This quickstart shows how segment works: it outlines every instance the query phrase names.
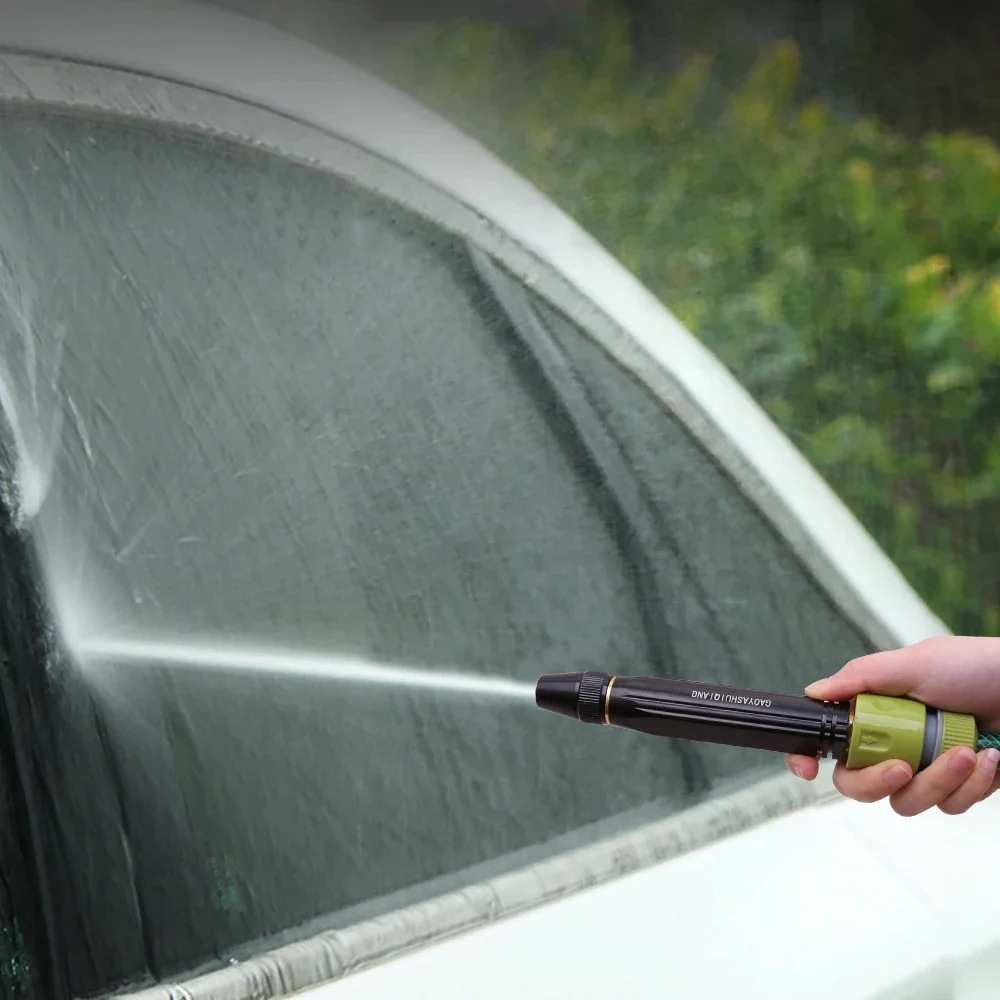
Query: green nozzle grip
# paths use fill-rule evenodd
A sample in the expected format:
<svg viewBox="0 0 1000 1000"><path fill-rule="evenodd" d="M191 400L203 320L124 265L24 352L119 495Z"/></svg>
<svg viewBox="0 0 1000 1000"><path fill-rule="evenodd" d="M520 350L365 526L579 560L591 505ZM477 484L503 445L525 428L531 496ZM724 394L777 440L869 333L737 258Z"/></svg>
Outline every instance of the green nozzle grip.
<svg viewBox="0 0 1000 1000"><path fill-rule="evenodd" d="M916 772L949 749L962 744L976 750L978 735L975 719L969 715L928 710L934 714L932 740L927 741L928 709L921 703L910 699L860 693L855 700L845 762L848 769L859 769L892 759L905 761Z"/></svg>
<svg viewBox="0 0 1000 1000"><path fill-rule="evenodd" d="M891 759L904 760L915 772L921 760L926 722L926 706L913 700L869 694L861 694L856 696L845 765L850 769L860 769Z"/></svg>

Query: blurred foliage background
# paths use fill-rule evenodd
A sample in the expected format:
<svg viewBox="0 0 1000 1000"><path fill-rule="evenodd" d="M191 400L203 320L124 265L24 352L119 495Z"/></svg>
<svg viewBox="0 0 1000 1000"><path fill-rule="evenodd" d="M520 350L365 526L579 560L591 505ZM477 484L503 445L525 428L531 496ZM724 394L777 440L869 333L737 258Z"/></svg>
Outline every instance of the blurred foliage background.
<svg viewBox="0 0 1000 1000"><path fill-rule="evenodd" d="M372 67L449 117L524 174L625 263L723 360L834 487L936 612L958 633L999 634L1000 626L1000 153L990 137L1000 138L1000 64L995 57L1000 5L950 0L480 0L214 0L271 21Z"/></svg>
<svg viewBox="0 0 1000 1000"><path fill-rule="evenodd" d="M820 97L802 98L800 50L792 40L768 47L739 79L717 68L709 55L694 53L669 73L638 57L627 10L610 4L583 21L584 32L542 37L519 24L471 21L419 28L402 40L393 63L398 83L453 119L528 177L612 251L722 359L840 494L938 614L958 633L998 634L1000 610L1000 153L990 139L966 133L907 137L874 119L847 114Z"/></svg>

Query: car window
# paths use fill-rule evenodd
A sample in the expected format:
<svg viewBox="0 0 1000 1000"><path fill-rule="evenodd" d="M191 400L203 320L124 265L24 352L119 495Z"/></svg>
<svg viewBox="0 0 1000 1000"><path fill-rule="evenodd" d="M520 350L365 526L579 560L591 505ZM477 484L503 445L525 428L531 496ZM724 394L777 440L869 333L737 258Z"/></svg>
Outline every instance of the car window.
<svg viewBox="0 0 1000 1000"><path fill-rule="evenodd" d="M47 610L40 620L25 614L10 628L51 632L48 726L76 747L48 794L69 796L89 833L77 895L93 894L102 864L117 864L134 902L87 928L91 980L171 975L305 933L307 926L341 924L470 879L641 806L676 810L730 779L781 763L735 749L688 746L569 724L534 710L529 687L541 672L587 669L686 676L788 690L870 648L730 479L652 395L566 317L458 238L390 202L311 167L218 138L109 120L7 111L0 117L0 387L16 491L7 496ZM97 747L102 764L72 772Z"/></svg>

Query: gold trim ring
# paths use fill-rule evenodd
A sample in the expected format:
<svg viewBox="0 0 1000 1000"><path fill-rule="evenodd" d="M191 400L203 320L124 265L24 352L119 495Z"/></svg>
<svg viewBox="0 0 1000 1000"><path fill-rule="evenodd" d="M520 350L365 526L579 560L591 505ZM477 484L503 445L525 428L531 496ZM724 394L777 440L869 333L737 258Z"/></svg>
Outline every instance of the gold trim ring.
<svg viewBox="0 0 1000 1000"><path fill-rule="evenodd" d="M605 697L604 716L605 724L610 725L610 702L611 690L617 678L613 675L609 681Z"/></svg>

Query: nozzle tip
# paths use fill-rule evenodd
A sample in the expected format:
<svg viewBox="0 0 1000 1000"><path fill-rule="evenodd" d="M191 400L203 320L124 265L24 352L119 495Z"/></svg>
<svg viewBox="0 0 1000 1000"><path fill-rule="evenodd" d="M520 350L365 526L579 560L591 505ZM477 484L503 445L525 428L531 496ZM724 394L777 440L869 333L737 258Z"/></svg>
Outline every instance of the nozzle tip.
<svg viewBox="0 0 1000 1000"><path fill-rule="evenodd" d="M535 696L536 706L547 711L573 719L578 720L578 703L582 673L544 674L537 680Z"/></svg>

